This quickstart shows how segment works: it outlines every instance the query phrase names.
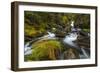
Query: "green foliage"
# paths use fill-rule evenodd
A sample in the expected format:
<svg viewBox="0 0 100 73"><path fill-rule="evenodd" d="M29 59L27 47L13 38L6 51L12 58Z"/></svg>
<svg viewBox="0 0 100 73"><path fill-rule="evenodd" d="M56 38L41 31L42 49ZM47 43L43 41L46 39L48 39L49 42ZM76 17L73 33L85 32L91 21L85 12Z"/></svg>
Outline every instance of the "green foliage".
<svg viewBox="0 0 100 73"><path fill-rule="evenodd" d="M45 33L45 29L41 28L37 29L33 26L31 25L25 24L25 29L24 27L25 31L24 29L25 36L34 37L36 37Z"/></svg>
<svg viewBox="0 0 100 73"><path fill-rule="evenodd" d="M90 29L90 15L88 14L83 14L75 13L77 14L73 13L61 13L47 12L38 12L26 11L24 12L25 14L24 13L25 19L25 35L32 36L33 36L33 37L37 35L37 34L40 35L44 33L46 33L47 30L52 31L50 32L63 31L61 30L68 32L69 32L70 28L71 21L74 21L75 22L75 26L80 27L83 29ZM51 29L54 28L55 28L55 30Z"/></svg>
<svg viewBox="0 0 100 73"><path fill-rule="evenodd" d="M71 25L70 25L72 20L73 21L74 21L75 26L80 28L84 31L86 32L90 32L90 15L88 14L71 13L65 13L49 12L39 12L33 11L35 12L31 11L25 11L24 14L24 29L25 41L27 36L29 39L31 36L31 39L36 38L42 36L48 32L46 31L49 31L55 33L57 37L60 36L62 37L63 35L63 37L68 33L70 32ZM57 40L42 40L38 41L34 43L33 42L32 49L32 54L30 55L25 56L25 61L29 61L42 60L55 60L57 59L57 55L64 50L64 48L61 42ZM67 52L69 53L68 50ZM29 41L28 39L27 41Z"/></svg>
<svg viewBox="0 0 100 73"><path fill-rule="evenodd" d="M84 32L89 32L90 34L90 29L83 29Z"/></svg>
<svg viewBox="0 0 100 73"><path fill-rule="evenodd" d="M59 41L55 40L40 40L42 41L35 42L32 46L32 50L33 50L31 55L26 57L27 60L29 61L34 60L32 61L39 60L55 60L57 58L56 55L57 54L61 51L65 50L64 49L63 46Z"/></svg>

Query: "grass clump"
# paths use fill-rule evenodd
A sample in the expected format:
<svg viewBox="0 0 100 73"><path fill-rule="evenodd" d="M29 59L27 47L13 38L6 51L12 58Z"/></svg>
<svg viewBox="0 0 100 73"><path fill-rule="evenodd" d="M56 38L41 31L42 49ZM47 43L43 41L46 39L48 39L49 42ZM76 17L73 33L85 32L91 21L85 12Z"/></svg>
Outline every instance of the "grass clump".
<svg viewBox="0 0 100 73"><path fill-rule="evenodd" d="M62 44L60 44L62 43L56 40L40 40L42 41L35 42L32 46L32 54L31 55L27 57L28 61L34 61L47 60L55 60L59 58L59 56L64 49Z"/></svg>

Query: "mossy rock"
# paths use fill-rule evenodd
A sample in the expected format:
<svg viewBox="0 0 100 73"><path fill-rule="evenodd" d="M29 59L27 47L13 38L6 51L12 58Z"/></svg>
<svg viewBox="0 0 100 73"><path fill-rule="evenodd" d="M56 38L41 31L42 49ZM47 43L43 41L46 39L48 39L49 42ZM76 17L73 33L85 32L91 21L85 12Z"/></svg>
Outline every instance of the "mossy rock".
<svg viewBox="0 0 100 73"><path fill-rule="evenodd" d="M25 31L25 36L32 37L32 38L40 36L44 34L45 32L46 34L46 30L42 28L40 28L37 30L34 26L27 24L25 24L24 33Z"/></svg>
<svg viewBox="0 0 100 73"><path fill-rule="evenodd" d="M60 44L62 43L56 40L42 40L40 41L35 42L32 46L32 54L29 56L27 58L28 61L35 61L48 60L58 60L61 53L63 52L64 48L62 44Z"/></svg>
<svg viewBox="0 0 100 73"><path fill-rule="evenodd" d="M75 49L70 48L68 49L64 52L64 59L79 59L79 54L77 50Z"/></svg>

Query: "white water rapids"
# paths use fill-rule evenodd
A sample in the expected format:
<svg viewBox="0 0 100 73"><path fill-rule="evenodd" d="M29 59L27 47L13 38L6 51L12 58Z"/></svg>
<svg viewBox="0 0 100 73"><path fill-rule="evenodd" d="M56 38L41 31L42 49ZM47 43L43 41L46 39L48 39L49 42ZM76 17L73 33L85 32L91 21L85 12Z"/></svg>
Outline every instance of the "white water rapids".
<svg viewBox="0 0 100 73"><path fill-rule="evenodd" d="M77 40L78 34L74 32L75 33L69 33L69 34L64 37L66 38L63 38L63 42L71 46L76 47L77 46L73 41ZM54 35L56 34L48 31L47 34L48 32L48 34L38 38L38 40L49 39L57 39L56 35ZM32 46L29 46L31 41L27 43L26 43L24 47L24 55L28 55L32 53L32 48L31 50ZM86 51L82 48L79 49L82 51L82 54L80 54L80 58L89 58L89 57ZM72 27L71 31L75 30L74 29L74 22L72 20L71 27ZM32 39L32 41L33 41L33 40Z"/></svg>
<svg viewBox="0 0 100 73"><path fill-rule="evenodd" d="M63 40L63 42L71 46L76 47L77 46L73 41L77 40L77 36L79 36L75 33L70 33L68 36L67 34ZM31 54L32 52L31 48L33 47L28 45L30 45L30 42L29 42L27 43L26 44L24 50L25 48L24 52L25 50L24 54L27 55ZM49 34L39 38L40 39L56 39L55 34L50 32L47 33ZM89 58L88 54L86 52L83 48L79 49L82 51L83 55L81 53L80 58Z"/></svg>

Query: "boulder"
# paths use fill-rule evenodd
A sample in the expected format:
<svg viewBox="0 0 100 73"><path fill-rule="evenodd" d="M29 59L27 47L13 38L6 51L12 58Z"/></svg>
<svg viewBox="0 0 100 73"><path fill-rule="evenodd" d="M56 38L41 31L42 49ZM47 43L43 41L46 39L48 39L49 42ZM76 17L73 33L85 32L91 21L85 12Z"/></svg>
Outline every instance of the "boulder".
<svg viewBox="0 0 100 73"><path fill-rule="evenodd" d="M64 52L64 59L79 59L79 53L74 49L71 48L67 50Z"/></svg>

